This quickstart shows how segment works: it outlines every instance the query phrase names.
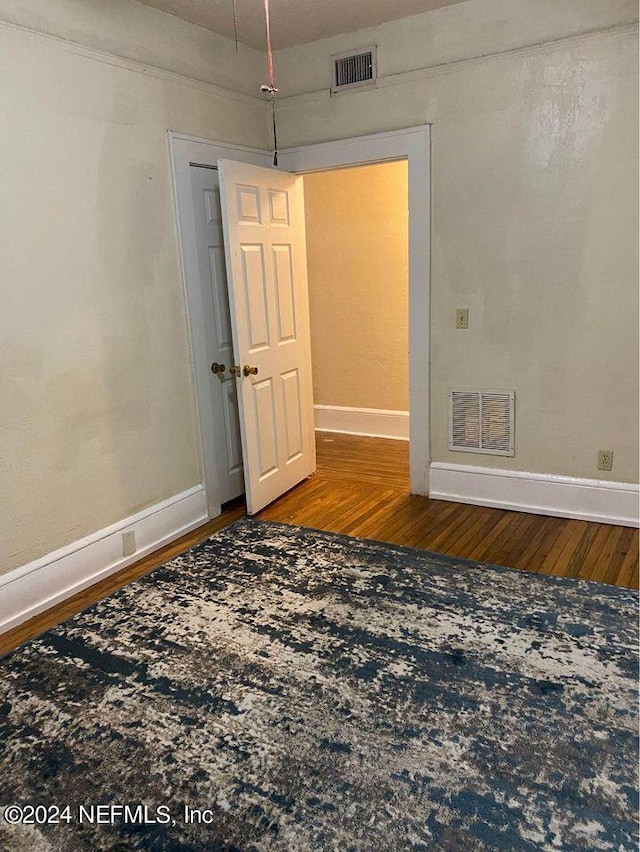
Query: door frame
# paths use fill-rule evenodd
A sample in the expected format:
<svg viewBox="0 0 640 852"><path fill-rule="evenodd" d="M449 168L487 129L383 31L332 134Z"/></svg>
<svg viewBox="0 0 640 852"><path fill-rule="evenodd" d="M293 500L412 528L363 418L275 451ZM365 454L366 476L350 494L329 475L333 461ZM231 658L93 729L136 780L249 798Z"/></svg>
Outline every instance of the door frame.
<svg viewBox="0 0 640 852"><path fill-rule="evenodd" d="M429 488L430 439L429 402L430 370L430 124L417 127L279 150L279 165L284 170L300 173L333 169L404 159L408 160L409 254L409 418L410 446L410 493L427 496ZM202 309L201 285L197 267L193 205L189 168L193 164L215 168L218 159L231 159L268 167L272 165L272 152L210 140L169 131L168 136L173 179L179 256L185 298L198 422L199 444L204 485L210 518L220 515L220 507L208 366L206 362L206 331Z"/></svg>

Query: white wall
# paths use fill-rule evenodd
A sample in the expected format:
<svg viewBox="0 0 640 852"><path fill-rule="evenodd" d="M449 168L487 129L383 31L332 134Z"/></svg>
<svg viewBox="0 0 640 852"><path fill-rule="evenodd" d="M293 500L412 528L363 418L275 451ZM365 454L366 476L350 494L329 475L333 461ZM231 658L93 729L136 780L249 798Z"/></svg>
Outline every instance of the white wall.
<svg viewBox="0 0 640 852"><path fill-rule="evenodd" d="M432 123L432 386L432 460L628 482L638 481L637 136L637 4L596 0L549 0L533 4L525 0L470 0L439 11L277 53L276 64L280 88L279 137L283 147ZM455 386L515 388L517 399L515 459L452 453L447 450L447 390ZM378 86L329 97L330 54L374 43L378 45ZM596 471L597 450L611 447L616 456L612 473ZM470 328L463 332L454 329L455 307L470 309Z"/></svg>
<svg viewBox="0 0 640 852"><path fill-rule="evenodd" d="M0 573L28 562L180 492L201 481L201 475L183 293L179 270L167 134L167 129L266 148L264 108L260 100L217 88L206 81L235 73L252 51L236 60L233 46L183 22L135 3L55 0L17 4L0 0L0 26L0 97L2 165L0 172L0 360L2 364L0 504ZM201 82L176 76L173 71L202 76ZM91 48L60 39L82 38ZM94 47L112 50L113 54L95 53ZM35 26L55 36L29 31ZM207 56L207 45L218 47Z"/></svg>

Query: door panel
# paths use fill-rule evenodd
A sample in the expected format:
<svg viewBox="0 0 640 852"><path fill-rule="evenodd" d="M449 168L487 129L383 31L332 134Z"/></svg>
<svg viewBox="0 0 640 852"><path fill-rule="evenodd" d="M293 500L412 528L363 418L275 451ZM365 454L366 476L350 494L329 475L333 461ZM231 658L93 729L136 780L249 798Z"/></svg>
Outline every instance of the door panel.
<svg viewBox="0 0 640 852"><path fill-rule="evenodd" d="M230 161L218 161L228 277L232 333L239 364L257 368L257 374L238 376L240 421L248 512L253 514L313 472L315 468L314 427L302 179L288 173Z"/></svg>
<svg viewBox="0 0 640 852"><path fill-rule="evenodd" d="M267 303L268 305L267 285L263 249L263 245L242 245L240 249L242 256L242 271L249 326L249 352L252 353L269 346L268 321Z"/></svg>
<svg viewBox="0 0 640 852"><path fill-rule="evenodd" d="M223 412L225 425L226 457L229 475L238 474L242 481L243 487L242 454L239 425L237 391L235 378L231 376L223 380L222 385Z"/></svg>
<svg viewBox="0 0 640 852"><path fill-rule="evenodd" d="M207 372L210 385L213 410L216 456L221 504L243 493L244 485L236 383L229 371L233 362L233 348L226 274L218 177L217 170L191 167L190 171L195 214L198 265L202 286L204 312L208 329L207 340L207 362L196 367ZM225 371L214 375L209 368L213 362L225 365Z"/></svg>
<svg viewBox="0 0 640 852"><path fill-rule="evenodd" d="M238 185L236 191L238 206L238 220L246 224L262 224L260 195L260 191L258 187L254 186L246 186Z"/></svg>
<svg viewBox="0 0 640 852"><path fill-rule="evenodd" d="M284 420L286 433L286 463L290 464L300 456L303 448L302 435L301 406L298 369L295 369L281 375L285 416Z"/></svg>
<svg viewBox="0 0 640 852"><path fill-rule="evenodd" d="M216 330L216 335L218 348L232 354L232 342L229 311L229 307L224 260L223 247L209 247L209 256L212 290L214 301L215 315L214 319Z"/></svg>
<svg viewBox="0 0 640 852"><path fill-rule="evenodd" d="M293 283L293 272L290 245L274 245L273 250L273 263L277 300L278 334L278 341L282 343L295 339L295 307Z"/></svg>
<svg viewBox="0 0 640 852"><path fill-rule="evenodd" d="M290 225L289 215L288 193L278 190L269 190L269 202L270 218L271 224Z"/></svg>
<svg viewBox="0 0 640 852"><path fill-rule="evenodd" d="M258 440L258 470L260 481L278 470L277 457L277 429L275 411L275 402L273 390L273 380L270 378L263 381L252 383L250 392L252 399L251 413L255 414Z"/></svg>

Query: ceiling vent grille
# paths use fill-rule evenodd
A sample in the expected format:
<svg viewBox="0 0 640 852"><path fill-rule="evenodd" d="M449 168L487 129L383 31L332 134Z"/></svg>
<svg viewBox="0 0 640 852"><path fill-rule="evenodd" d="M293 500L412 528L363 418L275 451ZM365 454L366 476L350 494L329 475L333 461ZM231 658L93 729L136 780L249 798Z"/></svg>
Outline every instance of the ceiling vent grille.
<svg viewBox="0 0 640 852"><path fill-rule="evenodd" d="M507 456L513 456L515 451L514 434L514 422L515 392L507 390L486 390L452 389L449 393L449 450Z"/></svg>
<svg viewBox="0 0 640 852"><path fill-rule="evenodd" d="M332 56L333 68L332 78L333 82L331 91L333 93L373 84L376 78L376 50L374 46L361 50Z"/></svg>

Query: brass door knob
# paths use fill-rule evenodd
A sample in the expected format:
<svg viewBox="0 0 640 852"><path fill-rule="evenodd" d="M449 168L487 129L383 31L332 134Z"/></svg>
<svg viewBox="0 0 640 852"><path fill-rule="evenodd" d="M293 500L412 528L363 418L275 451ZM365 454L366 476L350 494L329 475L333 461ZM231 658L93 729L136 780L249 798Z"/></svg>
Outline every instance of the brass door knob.
<svg viewBox="0 0 640 852"><path fill-rule="evenodd" d="M223 373L224 373L226 368L224 364L220 364L214 361L211 365L211 370L214 374Z"/></svg>
<svg viewBox="0 0 640 852"><path fill-rule="evenodd" d="M244 364L243 370L244 376L255 375L259 374L258 373L258 367L252 367L248 365Z"/></svg>
<svg viewBox="0 0 640 852"><path fill-rule="evenodd" d="M239 366L233 365L230 367L230 371L231 375L238 377L241 375L241 369Z"/></svg>

